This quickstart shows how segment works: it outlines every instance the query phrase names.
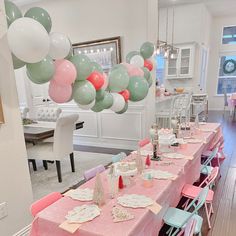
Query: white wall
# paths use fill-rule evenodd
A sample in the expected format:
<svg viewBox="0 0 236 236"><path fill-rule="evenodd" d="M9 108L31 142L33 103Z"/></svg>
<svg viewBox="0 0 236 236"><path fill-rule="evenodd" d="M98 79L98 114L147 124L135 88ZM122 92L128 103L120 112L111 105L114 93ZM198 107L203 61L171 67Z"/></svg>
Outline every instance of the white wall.
<svg viewBox="0 0 236 236"><path fill-rule="evenodd" d="M69 0L56 0L58 1L48 0L23 7L22 10L24 12L29 8L33 6L39 6L46 9L51 16L53 24L52 31L62 32L68 35L72 42L75 43L117 36L121 36L122 42L122 58L124 59L126 54L132 50L139 50L142 43L148 40L154 43L156 42L157 12L157 0L102 0L98 1L88 0ZM138 140L148 136L148 131L154 120L155 108L155 95L154 86L150 90L148 97L143 101L136 103L131 103L127 113L123 115L118 115L106 110L101 113L97 114L91 111L85 111L81 110L72 102L61 106L66 113L78 112L80 116L80 119L85 121L85 128L76 132L75 142L80 144L124 148L135 148L137 144ZM25 73L17 73L17 79L23 81ZM21 88L18 92L25 93Z"/></svg>
<svg viewBox="0 0 236 236"><path fill-rule="evenodd" d="M222 110L224 105L224 100L223 96L216 96L217 92L217 88L219 69L219 61L220 53L226 53L230 51L234 51L236 54L236 45L221 45L223 27L226 26L235 25L236 23L236 17L234 16L226 16L222 17L214 17L212 26L211 31L210 51L209 66L208 72L207 89L209 96L209 105L211 109L216 110Z"/></svg>
<svg viewBox="0 0 236 236"><path fill-rule="evenodd" d="M8 216L0 220L0 235L5 236L11 236L25 226L30 223L31 219L29 213L29 208L32 198L31 186L26 152L23 134L17 97L16 86L10 52L5 34L0 40L0 94L2 98L3 106L3 110L5 118L5 124L0 125L0 190L0 203L7 202L8 208ZM6 26L6 21L4 15L1 13L0 18L1 25L0 30L0 36ZM4 10L4 1L0 0L0 10Z"/></svg>

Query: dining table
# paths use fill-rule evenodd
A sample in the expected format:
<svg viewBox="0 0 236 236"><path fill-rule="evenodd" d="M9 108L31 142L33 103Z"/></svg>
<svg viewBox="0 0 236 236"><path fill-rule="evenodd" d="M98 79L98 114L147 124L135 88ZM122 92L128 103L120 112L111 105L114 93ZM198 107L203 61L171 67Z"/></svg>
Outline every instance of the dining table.
<svg viewBox="0 0 236 236"><path fill-rule="evenodd" d="M37 122L25 125L23 125L24 135L25 141L28 142L39 142L44 140L45 139L53 137L56 126L56 122L49 122L39 121ZM84 124L84 121L77 121L75 125L75 129L79 129L83 128Z"/></svg>
<svg viewBox="0 0 236 236"><path fill-rule="evenodd" d="M102 210L99 216L92 220L81 224L77 230L73 234L59 227L66 220L65 217L73 208L86 204L92 204L92 201L86 202L75 200L66 195L46 208L39 212L33 220L31 229L30 236L69 236L71 235L80 236L152 236L157 235L163 225L163 217L169 207L176 207L181 198L181 190L185 184L192 184L198 180L200 176L201 158L202 153L207 150L218 140L222 137L222 131L220 123L206 123L199 125L198 131L194 133L192 138L201 141L197 142L190 142L184 147L171 147L173 153L184 156L183 158L175 159L169 159L163 157L161 161L151 161L151 169L155 170L166 171L174 175L176 178L168 179L153 179L153 187L147 188L143 185L142 174L138 174L132 177L132 184L120 190L114 198L111 198L109 194L108 174L110 170L106 170L100 174L101 182L103 186L105 195L105 204L99 208ZM112 210L114 206L120 206L116 198L125 194L133 194L144 195L152 199L154 203L157 203L161 208L155 213L148 208L124 208L135 217L133 219L126 221L115 223L112 217ZM78 187L82 189L88 188L93 190L95 183L95 177ZM141 152L133 152L123 161L130 161L135 159ZM153 148L152 144L150 143L141 148L141 151L151 152ZM142 156L143 160L145 161L146 156Z"/></svg>

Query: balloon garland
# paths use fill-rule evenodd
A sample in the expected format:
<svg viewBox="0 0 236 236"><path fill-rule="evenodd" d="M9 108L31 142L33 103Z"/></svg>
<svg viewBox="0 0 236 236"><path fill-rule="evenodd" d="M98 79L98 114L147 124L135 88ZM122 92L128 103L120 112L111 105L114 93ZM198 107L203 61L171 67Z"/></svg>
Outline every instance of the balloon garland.
<svg viewBox="0 0 236 236"><path fill-rule="evenodd" d="M153 64L150 59L154 52L154 45L150 42L143 43L139 51L132 51L127 54L126 58L126 62L113 66L107 76L101 66L95 62L91 61L85 54L73 55L72 45L68 37L61 33L51 32L52 24L51 18L47 11L39 7L30 8L23 16L19 8L12 2L5 0L5 4L8 28L9 27L7 35L10 49L11 49L14 69L20 68L26 65L26 70L28 78L34 83L41 84L49 82L49 88L48 92L51 99L57 103L64 103L69 102L73 99L81 109L90 109L95 112L100 112L105 109L110 109L118 114L124 114L127 110L129 101L135 102L143 100L147 95L153 81L150 72L153 68Z"/></svg>

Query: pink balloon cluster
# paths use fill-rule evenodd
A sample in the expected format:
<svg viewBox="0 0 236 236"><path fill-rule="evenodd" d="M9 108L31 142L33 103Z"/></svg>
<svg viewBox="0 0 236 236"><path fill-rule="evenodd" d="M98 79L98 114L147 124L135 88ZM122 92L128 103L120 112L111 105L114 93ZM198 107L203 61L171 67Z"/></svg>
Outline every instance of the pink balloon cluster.
<svg viewBox="0 0 236 236"><path fill-rule="evenodd" d="M65 59L61 59L63 60L56 60L55 63L55 72L53 78L50 82L49 87L49 95L54 102L59 103L63 103L67 102L71 99L72 95L72 85L76 79L77 75L77 72L75 66L69 61Z"/></svg>
<svg viewBox="0 0 236 236"><path fill-rule="evenodd" d="M138 76L143 77L144 75L144 74L143 70L139 67L132 64L131 64L124 62L120 64L124 65L127 70L128 73L130 77L134 76Z"/></svg>

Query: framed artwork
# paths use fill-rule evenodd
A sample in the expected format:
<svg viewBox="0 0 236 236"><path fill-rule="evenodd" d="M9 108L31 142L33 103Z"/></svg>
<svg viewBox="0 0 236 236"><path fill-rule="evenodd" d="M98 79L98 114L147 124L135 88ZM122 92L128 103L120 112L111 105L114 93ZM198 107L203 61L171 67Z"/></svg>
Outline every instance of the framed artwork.
<svg viewBox="0 0 236 236"><path fill-rule="evenodd" d="M3 111L1 98L0 96L0 124L3 124L5 122L4 119Z"/></svg>
<svg viewBox="0 0 236 236"><path fill-rule="evenodd" d="M117 64L121 63L121 40L119 36L118 37L114 37L110 38L102 39L91 41L73 44L73 53L74 55L81 54L87 55L91 60L96 62L101 65L104 71L104 72L108 72L115 64Z"/></svg>

